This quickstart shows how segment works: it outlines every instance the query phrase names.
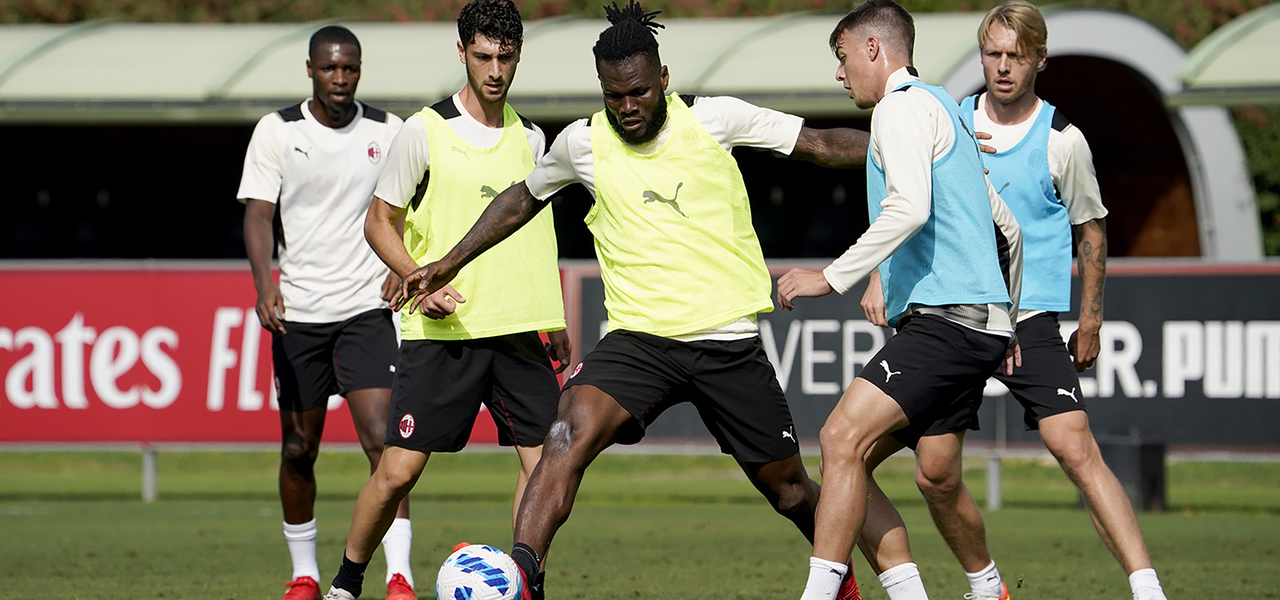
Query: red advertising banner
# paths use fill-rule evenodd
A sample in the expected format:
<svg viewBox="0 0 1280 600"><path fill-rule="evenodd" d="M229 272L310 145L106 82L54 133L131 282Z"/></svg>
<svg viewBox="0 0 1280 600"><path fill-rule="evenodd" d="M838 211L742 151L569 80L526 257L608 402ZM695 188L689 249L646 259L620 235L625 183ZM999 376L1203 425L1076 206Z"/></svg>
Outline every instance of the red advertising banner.
<svg viewBox="0 0 1280 600"><path fill-rule="evenodd" d="M0 378L4 379L0 402L0 442L280 442L280 426L271 366L270 333L260 327L254 308L256 298L247 265L195 266L51 269L43 265L31 268L0 268ZM346 403L331 397L324 436L325 441L357 442ZM483 413L472 434L472 442L496 442L496 428Z"/></svg>

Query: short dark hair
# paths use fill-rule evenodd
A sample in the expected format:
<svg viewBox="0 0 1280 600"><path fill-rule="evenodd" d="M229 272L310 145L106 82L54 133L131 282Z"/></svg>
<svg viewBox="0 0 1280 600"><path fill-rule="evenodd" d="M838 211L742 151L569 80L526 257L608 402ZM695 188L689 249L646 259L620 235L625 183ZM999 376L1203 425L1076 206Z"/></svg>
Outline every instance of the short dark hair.
<svg viewBox="0 0 1280 600"><path fill-rule="evenodd" d="M662 11L646 12L636 0L630 0L626 7L619 8L616 2L605 6L606 15L611 25L601 33L593 49L597 63L603 61L613 63L624 61L634 56L641 55L651 58L657 63L661 63L655 34L657 29L666 27L653 19Z"/></svg>
<svg viewBox="0 0 1280 600"><path fill-rule="evenodd" d="M905 52L907 61L913 62L913 53L915 34L914 21L909 12L893 0L868 0L854 9L842 18L830 35L829 45L833 52L836 50L841 36L847 32L865 26L873 27L880 36L890 35L895 39L881 41L896 41L905 47L899 48Z"/></svg>
<svg viewBox="0 0 1280 600"><path fill-rule="evenodd" d="M464 47L473 44L478 33L498 43L504 50L521 48L523 41L523 26L520 13L512 0L472 0L461 9L457 18L459 38Z"/></svg>
<svg viewBox="0 0 1280 600"><path fill-rule="evenodd" d="M361 47L357 38L351 31L344 27L336 25L331 25L322 28L317 31L311 36L309 44L308 56L314 55L318 48L326 44L350 44L354 45L357 51L361 52Z"/></svg>

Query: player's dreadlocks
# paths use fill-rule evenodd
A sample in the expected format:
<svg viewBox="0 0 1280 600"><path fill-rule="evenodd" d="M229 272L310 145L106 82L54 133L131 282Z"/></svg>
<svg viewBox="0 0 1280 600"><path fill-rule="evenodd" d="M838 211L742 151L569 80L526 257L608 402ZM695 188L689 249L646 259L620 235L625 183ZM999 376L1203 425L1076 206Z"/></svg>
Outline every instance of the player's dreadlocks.
<svg viewBox="0 0 1280 600"><path fill-rule="evenodd" d="M459 37L464 46L470 46L475 40L476 34L480 34L498 43L504 52L522 47L523 37L523 27L520 14L512 0L473 0L462 8L457 18Z"/></svg>
<svg viewBox="0 0 1280 600"><path fill-rule="evenodd" d="M308 57L314 55L318 48L326 44L349 44L354 45L358 53L361 49L360 43L354 34L349 30L344 27L336 25L330 25L317 30L310 38L308 50Z"/></svg>
<svg viewBox="0 0 1280 600"><path fill-rule="evenodd" d="M660 64L657 41L655 37L656 29L666 27L653 19L662 11L646 12L636 0L630 0L625 7L619 8L616 2L604 6L607 18L612 25L601 33L593 51L597 61L620 62L637 55L642 55L651 58Z"/></svg>

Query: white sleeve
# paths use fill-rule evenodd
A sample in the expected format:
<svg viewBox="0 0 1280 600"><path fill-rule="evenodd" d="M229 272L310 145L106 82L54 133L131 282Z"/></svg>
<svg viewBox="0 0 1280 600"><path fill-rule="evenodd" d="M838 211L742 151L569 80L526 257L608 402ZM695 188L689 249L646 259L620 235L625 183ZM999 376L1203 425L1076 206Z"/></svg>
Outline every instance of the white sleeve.
<svg viewBox="0 0 1280 600"><path fill-rule="evenodd" d="M590 168L593 160L589 151L590 143L590 133L586 119L581 119L566 127L557 137L526 179L526 184L534 196L540 200L547 200L555 193L567 186L578 182L589 183L585 177L583 171ZM585 137L586 150L576 138Z"/></svg>
<svg viewBox="0 0 1280 600"><path fill-rule="evenodd" d="M728 149L738 146L747 146L773 150L789 155L793 150L804 121L801 117L757 106L737 98L728 96L697 97L691 109L714 139Z"/></svg>
<svg viewBox="0 0 1280 600"><path fill-rule="evenodd" d="M1074 126L1068 126L1062 131L1051 130L1048 151L1051 176L1067 209L1070 223L1074 226L1096 219L1104 218L1108 213L1102 202L1090 148L1082 132Z"/></svg>
<svg viewBox="0 0 1280 600"><path fill-rule="evenodd" d="M279 156L279 145L277 141L277 133L283 122L277 113L271 113L261 118L257 124L251 138L246 154L241 182L236 197L242 202L252 199L262 200L275 204L279 197L283 181L283 171Z"/></svg>
<svg viewBox="0 0 1280 600"><path fill-rule="evenodd" d="M546 152L546 143L545 132L537 125L533 123L533 129L525 130L535 162L540 161Z"/></svg>
<svg viewBox="0 0 1280 600"><path fill-rule="evenodd" d="M926 223L931 213L931 174L936 141L936 121L920 111L925 106L912 100L907 94L889 94L877 107L873 116L870 149L877 162L885 169L887 197L881 202L882 211L857 242L822 272L835 291L845 293L893 253Z"/></svg>
<svg viewBox="0 0 1280 600"><path fill-rule="evenodd" d="M1004 274L1007 286L1007 290L1012 303L1010 311L1011 322L1016 322L1020 300L1020 295L1022 280L1023 256L1023 246L1021 228L1012 212L996 191L989 178L984 177L987 188L994 225L1007 242L1008 258L1007 269Z"/></svg>
<svg viewBox="0 0 1280 600"><path fill-rule="evenodd" d="M416 114L404 122L393 140L387 153L387 163L382 171L373 195L398 208L405 208L410 202L429 168L429 147L426 126Z"/></svg>

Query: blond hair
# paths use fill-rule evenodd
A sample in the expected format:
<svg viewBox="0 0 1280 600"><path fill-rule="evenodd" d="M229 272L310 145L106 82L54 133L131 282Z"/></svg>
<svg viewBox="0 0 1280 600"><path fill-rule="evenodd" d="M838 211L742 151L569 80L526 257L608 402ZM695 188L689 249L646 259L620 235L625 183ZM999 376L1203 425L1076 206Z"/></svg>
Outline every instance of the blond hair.
<svg viewBox="0 0 1280 600"><path fill-rule="evenodd" d="M980 49L985 48L989 29L992 25L999 25L1013 31L1017 37L1020 53L1031 59L1046 52L1047 28L1043 16L1035 6L1023 0L1010 0L988 11L978 30L978 41Z"/></svg>

